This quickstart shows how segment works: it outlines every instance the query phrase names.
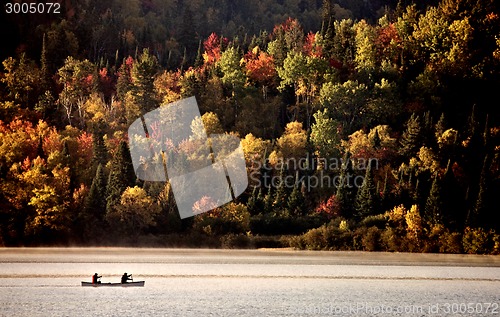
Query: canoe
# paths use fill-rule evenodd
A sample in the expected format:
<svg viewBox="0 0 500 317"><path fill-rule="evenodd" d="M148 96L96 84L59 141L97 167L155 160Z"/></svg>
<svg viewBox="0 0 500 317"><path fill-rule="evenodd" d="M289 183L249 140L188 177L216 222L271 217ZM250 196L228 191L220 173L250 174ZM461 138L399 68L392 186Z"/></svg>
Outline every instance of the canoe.
<svg viewBox="0 0 500 317"><path fill-rule="evenodd" d="M90 282L86 282L82 281L81 283L82 287L144 287L145 281L139 281L123 283L102 283L94 284Z"/></svg>

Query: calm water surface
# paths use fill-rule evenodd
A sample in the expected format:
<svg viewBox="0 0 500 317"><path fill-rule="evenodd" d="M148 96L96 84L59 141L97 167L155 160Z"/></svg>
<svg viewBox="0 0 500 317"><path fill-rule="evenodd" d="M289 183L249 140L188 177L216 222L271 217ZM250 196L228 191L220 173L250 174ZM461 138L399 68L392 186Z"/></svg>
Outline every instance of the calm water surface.
<svg viewBox="0 0 500 317"><path fill-rule="evenodd" d="M500 258L493 256L471 256L338 252L308 252L259 250L245 251L163 249L76 248L63 249L0 249L0 316L500 316ZM85 288L80 286L80 281L89 281L94 272L101 273L103 282L118 282L123 272L133 273L134 280L146 280L145 288Z"/></svg>

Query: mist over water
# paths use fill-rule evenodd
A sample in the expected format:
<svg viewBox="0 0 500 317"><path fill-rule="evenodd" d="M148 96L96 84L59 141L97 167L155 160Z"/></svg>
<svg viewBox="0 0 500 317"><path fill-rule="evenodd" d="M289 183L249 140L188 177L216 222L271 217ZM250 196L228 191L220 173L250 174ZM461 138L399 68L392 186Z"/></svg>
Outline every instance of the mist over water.
<svg viewBox="0 0 500 317"><path fill-rule="evenodd" d="M498 316L500 300L500 259L496 257L338 252L324 252L192 250L90 248L92 249L0 249L0 316L330 316ZM146 280L145 288L89 288L80 286L80 281L90 281L94 272L101 274L103 282L118 282L123 272L132 273L134 280ZM475 305L469 313L460 313L462 303Z"/></svg>

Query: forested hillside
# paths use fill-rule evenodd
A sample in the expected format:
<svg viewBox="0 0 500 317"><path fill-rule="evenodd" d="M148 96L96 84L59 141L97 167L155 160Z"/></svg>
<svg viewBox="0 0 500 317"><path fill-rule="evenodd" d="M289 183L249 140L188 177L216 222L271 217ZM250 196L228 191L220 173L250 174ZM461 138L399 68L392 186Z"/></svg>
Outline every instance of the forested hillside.
<svg viewBox="0 0 500 317"><path fill-rule="evenodd" d="M496 108L500 95L500 7L494 0L406 1L256 1L161 0L65 1L60 14L8 14L2 11L2 66L0 70L0 245L43 245L47 244L196 246L229 247L286 246L312 249L373 250L464 253L500 253L500 213L496 199L500 192L500 120ZM126 134L130 124L146 112L190 96L196 96L207 133L228 133L241 137L249 178L249 187L237 200L207 213L180 220L169 183L139 181L134 174ZM186 146L184 155L194 162L197 153ZM208 198L199 204L211 204Z"/></svg>

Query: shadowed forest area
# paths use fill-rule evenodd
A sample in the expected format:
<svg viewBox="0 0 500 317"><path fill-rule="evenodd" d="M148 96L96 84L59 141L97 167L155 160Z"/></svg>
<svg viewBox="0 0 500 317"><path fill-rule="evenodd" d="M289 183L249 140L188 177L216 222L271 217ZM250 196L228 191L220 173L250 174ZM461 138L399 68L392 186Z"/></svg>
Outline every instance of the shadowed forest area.
<svg viewBox="0 0 500 317"><path fill-rule="evenodd" d="M243 248L284 247L318 250L352 250L500 254L500 211L496 199L500 192L500 119L496 110L500 97L500 6L495 0L391 1L335 0L251 1L167 0L83 1L61 0L61 14L8 14L2 9L0 87L0 246L77 245L121 245ZM128 126L142 115L160 106L195 95L202 115L190 125L193 131L204 124L207 134L226 133L241 137L249 178L249 187L237 200L208 212L181 221L169 183L139 181L133 170L127 136ZM188 143L181 154L191 161L200 159ZM211 204L209 198L200 200L198 204Z"/></svg>

